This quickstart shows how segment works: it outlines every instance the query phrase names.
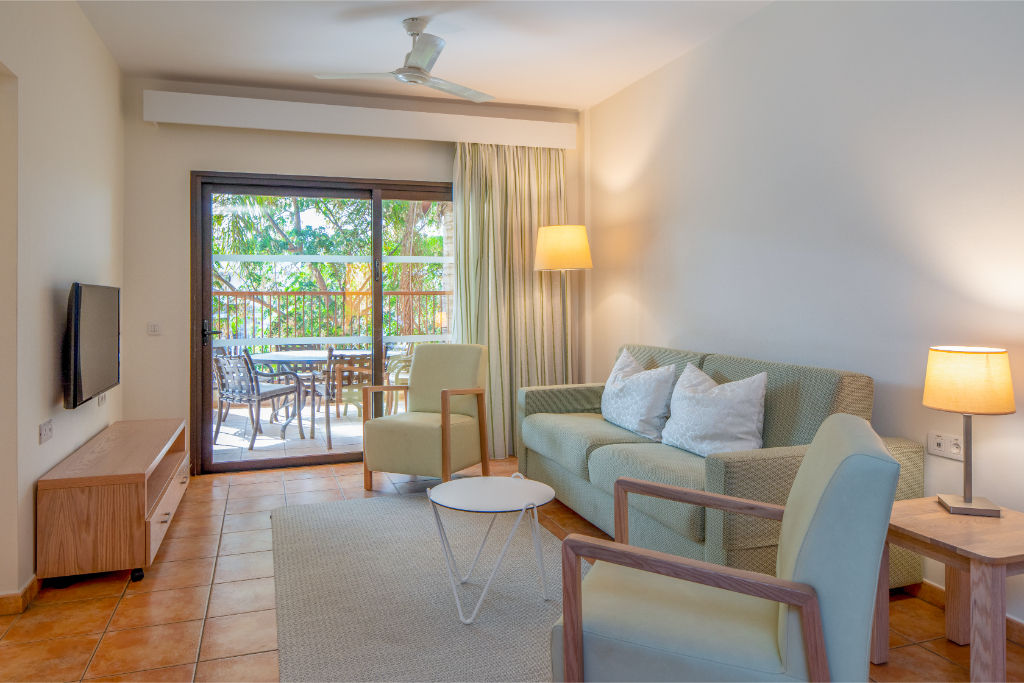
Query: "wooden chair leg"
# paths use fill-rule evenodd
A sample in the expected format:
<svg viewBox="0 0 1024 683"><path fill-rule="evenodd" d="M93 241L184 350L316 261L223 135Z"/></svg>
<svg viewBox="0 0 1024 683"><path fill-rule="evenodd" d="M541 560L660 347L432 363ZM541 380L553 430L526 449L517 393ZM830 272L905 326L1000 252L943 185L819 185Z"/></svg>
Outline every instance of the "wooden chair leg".
<svg viewBox="0 0 1024 683"><path fill-rule="evenodd" d="M443 482L449 481L451 477L451 452L450 407L449 403L445 400L446 392L442 392L441 415L441 478Z"/></svg>
<svg viewBox="0 0 1024 683"><path fill-rule="evenodd" d="M365 450L364 452L363 468L364 480L364 489L368 491L373 490L373 473L368 467L365 458Z"/></svg>
<svg viewBox="0 0 1024 683"><path fill-rule="evenodd" d="M490 476L489 453L489 449L487 433L486 406L485 399L483 394L477 394L477 402L478 422L481 464L482 476Z"/></svg>

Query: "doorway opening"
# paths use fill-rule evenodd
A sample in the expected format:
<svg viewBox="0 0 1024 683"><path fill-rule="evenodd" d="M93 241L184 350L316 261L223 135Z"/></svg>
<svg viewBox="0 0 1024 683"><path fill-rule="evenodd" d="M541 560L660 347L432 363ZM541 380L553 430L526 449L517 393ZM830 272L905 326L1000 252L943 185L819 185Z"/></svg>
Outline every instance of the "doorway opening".
<svg viewBox="0 0 1024 683"><path fill-rule="evenodd" d="M453 276L451 185L447 184L212 173L193 173L192 296L192 439L196 470L204 473L360 460L362 421L365 410L377 415L405 410L401 402L387 402L378 394L376 406L363 406L363 386L407 383L415 344L448 342Z"/></svg>

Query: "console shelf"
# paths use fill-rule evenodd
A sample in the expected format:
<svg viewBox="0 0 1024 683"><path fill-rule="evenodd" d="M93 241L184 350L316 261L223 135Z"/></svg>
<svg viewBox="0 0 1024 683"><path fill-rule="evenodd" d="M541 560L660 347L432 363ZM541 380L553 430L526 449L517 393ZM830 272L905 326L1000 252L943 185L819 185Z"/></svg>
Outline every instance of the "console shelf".
<svg viewBox="0 0 1024 683"><path fill-rule="evenodd" d="M189 482L189 461L183 419L123 421L114 423L58 464L37 482L37 579L127 569L138 570L151 565ZM133 571L133 578L141 577L141 571Z"/></svg>

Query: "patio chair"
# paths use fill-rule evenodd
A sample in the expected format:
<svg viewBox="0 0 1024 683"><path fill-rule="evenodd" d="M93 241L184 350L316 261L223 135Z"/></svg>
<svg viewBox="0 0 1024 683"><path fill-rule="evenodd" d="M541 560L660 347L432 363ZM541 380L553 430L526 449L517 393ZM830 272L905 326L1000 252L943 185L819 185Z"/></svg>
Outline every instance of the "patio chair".
<svg viewBox="0 0 1024 683"><path fill-rule="evenodd" d="M248 407L252 430L248 449L252 451L258 433L262 432L260 417L262 403L267 400L292 398L295 408L281 425L281 439L285 438L286 430L293 418L297 418L300 438L305 439L299 407L303 397L303 383L296 372L286 371L271 373L257 371L247 349L240 355L219 354L213 356L218 395L217 418L214 436L216 442L227 409L232 404L244 404ZM291 380L282 384L264 380Z"/></svg>
<svg viewBox="0 0 1024 683"><path fill-rule="evenodd" d="M347 354L343 351L336 351L333 356L332 364L333 372L333 397L335 401L335 413L337 418L343 414L347 417L349 405L356 406L359 415L363 416L362 387L372 384L372 356L363 354Z"/></svg>
<svg viewBox="0 0 1024 683"><path fill-rule="evenodd" d="M384 375L385 383L392 386L407 386L409 382L409 377L412 361L412 353L410 351L389 356L386 362ZM394 414L397 410L398 400L405 402L404 409L408 411L407 396L406 392L388 392L386 395L385 410L388 415Z"/></svg>

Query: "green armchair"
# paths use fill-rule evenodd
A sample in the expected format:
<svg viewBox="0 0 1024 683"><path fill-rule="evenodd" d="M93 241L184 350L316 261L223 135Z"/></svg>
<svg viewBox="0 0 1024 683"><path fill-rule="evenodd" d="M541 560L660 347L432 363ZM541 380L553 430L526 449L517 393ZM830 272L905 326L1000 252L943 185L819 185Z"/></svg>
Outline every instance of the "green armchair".
<svg viewBox="0 0 1024 683"><path fill-rule="evenodd" d="M707 681L716 680L867 680L870 635L880 563L900 467L865 420L848 414L834 414L824 421L802 462L785 507L684 488L623 478L615 484L615 542L571 534L563 543L563 618L552 630L552 663L554 676L568 681L585 680ZM632 493L782 521L775 577L628 545L628 496ZM597 560L584 581L579 578L583 558Z"/></svg>
<svg viewBox="0 0 1024 683"><path fill-rule="evenodd" d="M376 392L406 392L406 412L370 419L371 410L363 410L364 488L372 491L374 470L440 478L447 482L453 473L480 462L484 476L489 474L484 389L486 385L487 351L485 346L465 344L418 344L414 350L408 384L363 387L363 406L372 406L371 397Z"/></svg>

